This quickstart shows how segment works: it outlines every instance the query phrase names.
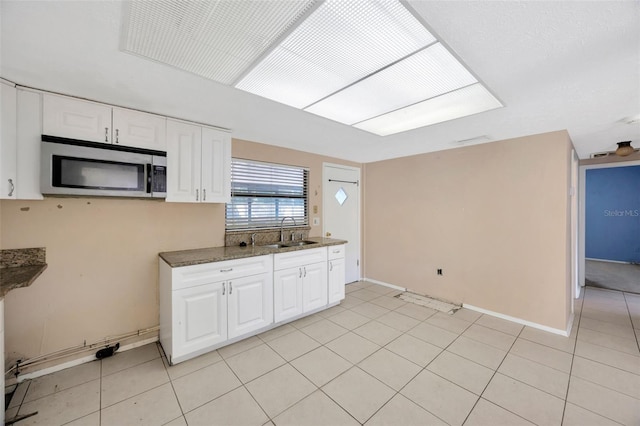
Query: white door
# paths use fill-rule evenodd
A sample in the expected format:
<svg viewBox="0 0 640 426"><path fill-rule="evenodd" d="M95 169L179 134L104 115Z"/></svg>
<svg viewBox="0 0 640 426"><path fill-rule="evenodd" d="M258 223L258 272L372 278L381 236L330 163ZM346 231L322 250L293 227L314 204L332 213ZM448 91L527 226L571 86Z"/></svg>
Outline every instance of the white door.
<svg viewBox="0 0 640 426"><path fill-rule="evenodd" d="M166 118L152 114L126 109L113 107L113 143L121 145L162 151L166 151Z"/></svg>
<svg viewBox="0 0 640 426"><path fill-rule="evenodd" d="M167 202L200 202L201 171L201 127L171 120L167 120Z"/></svg>
<svg viewBox="0 0 640 426"><path fill-rule="evenodd" d="M279 270L274 272L274 314L275 322L279 322L283 320L297 316L303 312L302 305L303 301L302 288L302 267L289 268L291 269Z"/></svg>
<svg viewBox="0 0 640 426"><path fill-rule="evenodd" d="M351 167L324 163L323 171L323 223L324 236L334 238L347 240L345 252L345 270L346 284L359 280L361 276L360 271L360 169Z"/></svg>
<svg viewBox="0 0 640 426"><path fill-rule="evenodd" d="M173 291L172 299L174 314L173 318L174 346L173 357L176 358L180 356L198 351L227 340L227 298L224 283L212 283L180 290Z"/></svg>
<svg viewBox="0 0 640 426"><path fill-rule="evenodd" d="M345 298L345 262L344 258L335 259L329 260L328 273L329 298L328 303L338 302Z"/></svg>
<svg viewBox="0 0 640 426"><path fill-rule="evenodd" d="M202 129L202 173L201 177L202 187L202 202L219 203L225 203L230 201L230 194L231 138L229 133L215 129L204 127Z"/></svg>
<svg viewBox="0 0 640 426"><path fill-rule="evenodd" d="M67 97L45 94L43 101L43 134L74 139L111 144L112 140L111 124L112 120L112 110L110 106Z"/></svg>
<svg viewBox="0 0 640 426"><path fill-rule="evenodd" d="M328 293L327 266L327 262L322 262L303 266L302 280L303 280L302 288L303 300L303 312L307 312L327 305L328 301Z"/></svg>
<svg viewBox="0 0 640 426"><path fill-rule="evenodd" d="M261 328L273 323L273 291L272 278L270 274L261 274L252 276L234 279L227 282L228 292L227 304L228 312L228 337L233 338Z"/></svg>

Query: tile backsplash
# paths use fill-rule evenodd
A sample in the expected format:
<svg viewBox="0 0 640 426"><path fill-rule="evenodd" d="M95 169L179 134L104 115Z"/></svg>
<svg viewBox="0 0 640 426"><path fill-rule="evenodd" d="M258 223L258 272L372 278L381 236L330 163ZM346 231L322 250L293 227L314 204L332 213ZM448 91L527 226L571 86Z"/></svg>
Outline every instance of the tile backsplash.
<svg viewBox="0 0 640 426"><path fill-rule="evenodd" d="M280 241L280 229L267 229L269 230L239 231L229 232L225 233L225 246L238 246L242 241L249 245L251 244L251 235L256 234L255 243L257 245L262 245L275 243ZM284 233L285 241L291 241L291 236L293 231L296 240L302 240L308 238L310 229L310 227L298 227L284 228Z"/></svg>

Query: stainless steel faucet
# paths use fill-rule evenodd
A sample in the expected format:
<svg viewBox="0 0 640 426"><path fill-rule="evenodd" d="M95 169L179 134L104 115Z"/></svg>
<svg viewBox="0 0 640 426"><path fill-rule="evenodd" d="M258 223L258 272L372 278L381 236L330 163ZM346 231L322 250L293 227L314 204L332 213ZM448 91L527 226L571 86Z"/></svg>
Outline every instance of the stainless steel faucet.
<svg viewBox="0 0 640 426"><path fill-rule="evenodd" d="M290 219L293 220L294 224L294 226L297 226L297 224L294 218L292 217L284 217L281 222L280 239L281 242L285 242L283 230L284 222L286 219Z"/></svg>
<svg viewBox="0 0 640 426"><path fill-rule="evenodd" d="M255 244L256 237L256 233L252 233L254 234L251 234L251 243L253 247Z"/></svg>

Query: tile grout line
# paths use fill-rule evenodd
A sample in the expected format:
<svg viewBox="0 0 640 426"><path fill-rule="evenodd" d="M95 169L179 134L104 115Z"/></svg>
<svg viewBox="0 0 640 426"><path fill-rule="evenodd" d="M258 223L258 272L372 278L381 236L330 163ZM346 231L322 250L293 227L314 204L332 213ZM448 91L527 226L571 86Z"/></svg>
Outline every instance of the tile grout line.
<svg viewBox="0 0 640 426"><path fill-rule="evenodd" d="M570 388L574 362L575 358L575 353L577 346L578 336L580 329L580 323L581 323L584 304L586 293L585 293L582 298L580 306L580 311L577 324L576 325L576 338L573 345L573 351L571 355L571 362L569 372L569 379L567 383L567 388L565 393L561 424L563 424L565 419L566 410L568 401L568 397Z"/></svg>
<svg viewBox="0 0 640 426"><path fill-rule="evenodd" d="M580 311L580 315L578 321L576 336L576 341L574 347L574 352L572 355L572 359L571 366L565 399L565 402L563 410L563 416L562 423L564 423L564 417L566 410L567 404L569 403L568 398L571 382L571 378L575 376L573 376L573 366L574 360L577 355L575 355L575 348L577 345L577 335L579 331L582 318L582 309L584 306L585 299L583 296L582 301L582 305ZM598 416L605 418L615 423L620 423L612 419L611 419L603 414L595 412L587 408L580 405L574 404L575 405ZM586 380L599 386L606 387L590 381ZM586 295L586 286L584 290ZM577 356L581 358L583 357Z"/></svg>
<svg viewBox="0 0 640 426"><path fill-rule="evenodd" d="M636 339L636 344L639 350L640 350L640 343L638 340L638 333L635 332L635 327L633 322L633 318L631 314L631 311L629 307L629 303L627 299L627 292L622 292L629 317L629 318L631 322L633 333Z"/></svg>
<svg viewBox="0 0 640 426"><path fill-rule="evenodd" d="M487 382L475 403L465 418L462 424L464 425L475 408L480 400L483 399L483 396L487 388L498 372L499 369L510 352L524 329L524 325L512 343L502 359L499 364L494 371L491 377ZM523 417L500 405L487 399L486 401L492 403L508 412L509 412L527 421L530 421ZM477 320L474 321L474 325ZM478 318L479 320L482 316Z"/></svg>

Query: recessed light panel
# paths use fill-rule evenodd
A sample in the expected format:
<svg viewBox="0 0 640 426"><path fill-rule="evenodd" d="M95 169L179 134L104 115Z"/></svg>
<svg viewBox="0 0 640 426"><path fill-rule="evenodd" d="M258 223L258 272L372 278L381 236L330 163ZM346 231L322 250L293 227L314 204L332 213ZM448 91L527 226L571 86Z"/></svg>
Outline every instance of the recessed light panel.
<svg viewBox="0 0 640 426"><path fill-rule="evenodd" d="M436 41L433 35L410 14L408 10L396 1L328 0L321 5L243 78L236 84L237 88L299 108L305 107L423 48Z"/></svg>
<svg viewBox="0 0 640 426"><path fill-rule="evenodd" d="M225 84L231 84L273 44L282 35L313 6L316 0L231 1L227 0L207 1L166 0L162 1L128 1L125 8L122 43L122 50L165 63Z"/></svg>
<svg viewBox="0 0 640 426"><path fill-rule="evenodd" d="M309 107L307 111L350 125L439 95L476 83L475 77L439 42L393 65Z"/></svg>
<svg viewBox="0 0 640 426"><path fill-rule="evenodd" d="M436 97L354 125L354 127L383 136L401 132L475 114L503 106L482 84L476 84Z"/></svg>
<svg viewBox="0 0 640 426"><path fill-rule="evenodd" d="M503 106L455 56L398 0L224 0L200 1L168 0L156 1L134 0L125 3L122 33L122 50L155 60L293 107L380 135L386 135L461 117Z"/></svg>

